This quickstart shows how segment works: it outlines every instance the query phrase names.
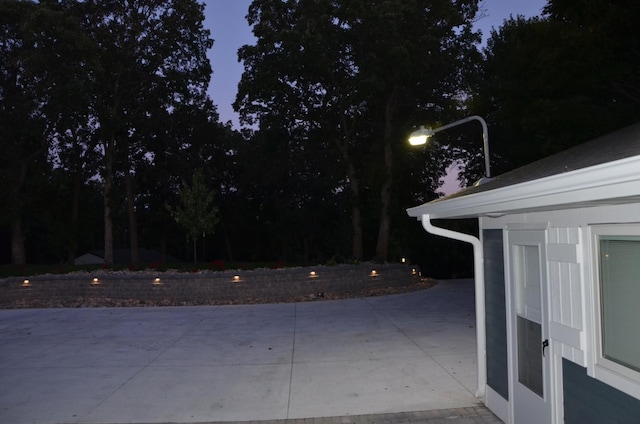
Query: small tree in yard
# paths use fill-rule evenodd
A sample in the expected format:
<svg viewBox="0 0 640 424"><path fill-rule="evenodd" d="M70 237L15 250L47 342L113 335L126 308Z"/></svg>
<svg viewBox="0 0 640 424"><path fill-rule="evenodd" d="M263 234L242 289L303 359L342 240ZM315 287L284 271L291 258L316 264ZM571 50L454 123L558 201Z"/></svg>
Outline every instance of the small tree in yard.
<svg viewBox="0 0 640 424"><path fill-rule="evenodd" d="M175 207L166 204L167 209L175 221L186 231L188 239L193 242L194 262L197 263L197 253L196 248L199 237L208 234L213 234L215 226L219 221L218 212L218 208L213 205L215 192L207 189L204 179L204 175L201 171L197 171L193 176L191 187L184 179L179 193L180 205Z"/></svg>

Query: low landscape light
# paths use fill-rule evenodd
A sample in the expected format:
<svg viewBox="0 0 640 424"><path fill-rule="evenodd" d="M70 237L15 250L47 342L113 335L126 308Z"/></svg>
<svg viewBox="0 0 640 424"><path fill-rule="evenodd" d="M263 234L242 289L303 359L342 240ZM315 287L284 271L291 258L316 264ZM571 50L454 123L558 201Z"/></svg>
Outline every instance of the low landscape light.
<svg viewBox="0 0 640 424"><path fill-rule="evenodd" d="M98 285L100 284L100 280L96 277L95 276L92 280L92 285Z"/></svg>
<svg viewBox="0 0 640 424"><path fill-rule="evenodd" d="M22 282L22 286L30 286L30 281L28 279L24 279L23 284Z"/></svg>
<svg viewBox="0 0 640 424"><path fill-rule="evenodd" d="M153 282L154 285L160 285L161 283L161 279L158 277L156 277Z"/></svg>
<svg viewBox="0 0 640 424"><path fill-rule="evenodd" d="M317 278L318 276L318 275L315 271L311 271L309 274L309 277L312 278Z"/></svg>
<svg viewBox="0 0 640 424"><path fill-rule="evenodd" d="M376 270L372 270L370 274L370 276L374 277L378 276L378 272Z"/></svg>
<svg viewBox="0 0 640 424"><path fill-rule="evenodd" d="M240 276L238 275L234 275L233 280L231 281L236 282L240 282L241 280Z"/></svg>

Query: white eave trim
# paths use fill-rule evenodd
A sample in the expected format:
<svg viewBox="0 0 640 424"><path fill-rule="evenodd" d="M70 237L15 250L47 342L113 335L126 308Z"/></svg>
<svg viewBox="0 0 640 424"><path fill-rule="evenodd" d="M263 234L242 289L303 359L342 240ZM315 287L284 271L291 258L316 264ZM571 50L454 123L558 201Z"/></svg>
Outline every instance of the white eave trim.
<svg viewBox="0 0 640 424"><path fill-rule="evenodd" d="M407 209L409 216L420 219L422 215L428 214L433 218L461 218L496 215L542 210L547 210L567 208L640 201L640 155L623 159L505 187L478 193L436 201Z"/></svg>

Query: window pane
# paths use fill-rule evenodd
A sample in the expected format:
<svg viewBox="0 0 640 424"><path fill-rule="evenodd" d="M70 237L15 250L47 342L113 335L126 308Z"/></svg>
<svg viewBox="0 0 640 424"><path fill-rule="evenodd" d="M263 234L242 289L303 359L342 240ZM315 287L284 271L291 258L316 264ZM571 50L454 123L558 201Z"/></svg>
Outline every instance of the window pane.
<svg viewBox="0 0 640 424"><path fill-rule="evenodd" d="M517 338L518 366L518 381L522 384L527 387L539 396L543 398L543 365L542 346L541 325L535 322L531 321L517 315Z"/></svg>
<svg viewBox="0 0 640 424"><path fill-rule="evenodd" d="M602 350L605 358L636 370L640 371L640 300L640 237L607 236L600 238L600 277L602 329Z"/></svg>

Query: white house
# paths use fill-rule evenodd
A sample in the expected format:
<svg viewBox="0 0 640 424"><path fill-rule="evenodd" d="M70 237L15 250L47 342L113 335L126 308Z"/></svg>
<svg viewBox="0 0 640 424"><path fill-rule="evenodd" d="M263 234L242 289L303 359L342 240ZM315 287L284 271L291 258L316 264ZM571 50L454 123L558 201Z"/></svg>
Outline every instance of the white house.
<svg viewBox="0 0 640 424"><path fill-rule="evenodd" d="M636 124L494 178L486 183L407 210L408 214L420 220L427 232L471 243L474 247L478 349L478 397L506 423L640 423L640 124ZM479 221L479 238L442 229L432 220L470 218L477 217Z"/></svg>

